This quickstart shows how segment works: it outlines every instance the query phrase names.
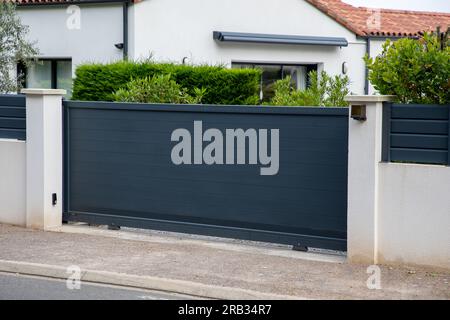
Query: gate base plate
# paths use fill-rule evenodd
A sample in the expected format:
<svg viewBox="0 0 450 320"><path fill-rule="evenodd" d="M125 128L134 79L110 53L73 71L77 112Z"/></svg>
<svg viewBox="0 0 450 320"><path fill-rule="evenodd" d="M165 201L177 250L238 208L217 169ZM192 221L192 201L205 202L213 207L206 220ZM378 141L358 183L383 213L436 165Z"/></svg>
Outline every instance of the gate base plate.
<svg viewBox="0 0 450 320"><path fill-rule="evenodd" d="M307 246L303 246L298 244L297 245L293 245L292 250L297 251L306 252L308 251L308 247Z"/></svg>

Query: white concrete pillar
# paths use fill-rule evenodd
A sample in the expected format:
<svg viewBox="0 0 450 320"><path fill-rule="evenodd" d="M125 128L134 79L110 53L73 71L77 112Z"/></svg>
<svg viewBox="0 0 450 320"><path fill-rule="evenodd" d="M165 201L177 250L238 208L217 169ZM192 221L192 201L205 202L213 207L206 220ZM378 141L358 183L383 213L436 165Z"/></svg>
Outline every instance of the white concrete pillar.
<svg viewBox="0 0 450 320"><path fill-rule="evenodd" d="M348 236L347 255L349 262L373 264L378 262L377 255L378 213L378 165L381 160L382 140L382 110L383 102L390 101L395 97L387 96L371 95L373 96L347 96L346 99L354 109L356 105L365 108L366 120L356 120L352 118L352 113L350 109L349 124L349 144L348 173L348 226L347 230Z"/></svg>
<svg viewBox="0 0 450 320"><path fill-rule="evenodd" d="M62 137L62 98L66 91L58 89L23 89L22 93L26 94L26 121L27 125L26 144L26 227L31 228L50 230L60 227L62 222L62 171L63 154ZM53 201L56 194L56 205Z"/></svg>

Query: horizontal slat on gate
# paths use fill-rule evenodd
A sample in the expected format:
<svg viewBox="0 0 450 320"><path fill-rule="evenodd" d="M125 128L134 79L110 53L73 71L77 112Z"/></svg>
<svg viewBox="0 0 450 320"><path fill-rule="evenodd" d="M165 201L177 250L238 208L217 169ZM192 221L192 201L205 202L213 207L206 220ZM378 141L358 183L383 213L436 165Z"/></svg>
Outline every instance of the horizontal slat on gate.
<svg viewBox="0 0 450 320"><path fill-rule="evenodd" d="M24 129L6 129L0 128L0 138L8 139L12 139L25 140L26 138L26 130Z"/></svg>
<svg viewBox="0 0 450 320"><path fill-rule="evenodd" d="M448 144L448 137L445 135L424 135L416 134L418 135L408 134L391 134L391 148L406 148L429 149L438 149L447 150Z"/></svg>
<svg viewBox="0 0 450 320"><path fill-rule="evenodd" d="M8 107L0 106L0 117L12 117L25 118L26 114L26 111L24 107Z"/></svg>
<svg viewBox="0 0 450 320"><path fill-rule="evenodd" d="M25 103L26 100L25 95L4 94L0 94L0 106L13 106L24 107L26 102Z"/></svg>
<svg viewBox="0 0 450 320"><path fill-rule="evenodd" d="M421 120L399 119L392 119L391 122L391 133L398 133L421 134L427 134L448 135L448 120Z"/></svg>
<svg viewBox="0 0 450 320"><path fill-rule="evenodd" d="M25 97L21 95L0 95L0 138L11 139L17 139L24 140L26 137L26 120Z"/></svg>
<svg viewBox="0 0 450 320"><path fill-rule="evenodd" d="M444 106L440 105L404 105L394 104L392 107L392 112L391 117L394 119L404 119L437 120L447 120L449 117L448 113L448 109Z"/></svg>
<svg viewBox="0 0 450 320"><path fill-rule="evenodd" d="M391 148L391 161L408 162L426 163L439 164L447 164L447 158L448 154L447 150L418 149L396 148Z"/></svg>
<svg viewBox="0 0 450 320"><path fill-rule="evenodd" d="M389 161L421 163L438 164L450 164L450 126L449 122L450 112L450 105L430 105L412 104L408 105L394 104L387 104L384 109L385 110L383 130L386 132L383 135L383 159Z"/></svg>
<svg viewBox="0 0 450 320"><path fill-rule="evenodd" d="M11 129L21 129L25 128L25 120L24 118L6 117L0 117L0 128Z"/></svg>
<svg viewBox="0 0 450 320"><path fill-rule="evenodd" d="M285 107L281 106L277 107L253 106L225 105L191 105L169 104L154 104L132 103L93 102L75 101L66 100L63 104L69 108L97 110L107 111L105 110L137 111L150 112L148 111L165 112L170 112L205 113L246 114L295 115L302 115L338 117L348 117L348 108L336 107Z"/></svg>

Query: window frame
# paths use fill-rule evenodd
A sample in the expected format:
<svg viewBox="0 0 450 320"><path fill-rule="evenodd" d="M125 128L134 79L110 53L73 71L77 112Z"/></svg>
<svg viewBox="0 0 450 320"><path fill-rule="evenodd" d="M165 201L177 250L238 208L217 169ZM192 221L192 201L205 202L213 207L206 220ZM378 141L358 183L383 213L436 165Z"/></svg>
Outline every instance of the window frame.
<svg viewBox="0 0 450 320"><path fill-rule="evenodd" d="M310 62L306 63L304 62L300 63L290 62L274 62L276 61L268 62L269 61L261 62L257 61L235 60L231 60L231 68L236 65L245 65L249 66L253 69L259 66L277 66L281 67L282 78L283 77L284 71L284 67L306 67L306 88L310 87L311 83L310 80L309 73L314 70L319 71L320 65L323 63L317 62ZM260 86L260 100L262 101L264 100L263 95L263 90L262 77L261 75Z"/></svg>
<svg viewBox="0 0 450 320"><path fill-rule="evenodd" d="M72 62L72 58L36 58L37 61L50 61L51 63L51 89L57 89L58 84L57 73L57 63L60 61L68 61ZM19 63L17 66L17 73L18 75L22 73L23 75L22 87L26 88L28 87L27 75L28 77L28 69L23 63Z"/></svg>

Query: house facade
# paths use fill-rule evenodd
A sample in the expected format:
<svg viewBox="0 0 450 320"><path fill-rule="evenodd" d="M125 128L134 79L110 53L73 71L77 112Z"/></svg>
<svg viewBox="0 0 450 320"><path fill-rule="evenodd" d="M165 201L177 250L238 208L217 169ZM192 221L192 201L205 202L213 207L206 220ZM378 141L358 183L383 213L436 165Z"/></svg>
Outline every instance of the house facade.
<svg viewBox="0 0 450 320"><path fill-rule="evenodd" d="M435 30L438 25L444 31L450 24L450 14L357 8L336 0L226 0L137 0L133 1L117 0L16 0L19 14L24 24L30 26L30 40L36 40L40 51L40 63L27 70L26 87L48 87L69 89L77 65L89 62L113 62L127 57L131 59L144 59L150 56L157 61L198 64L221 64L231 68L260 68L264 71L261 83L262 88L287 75L291 75L299 89L307 86L307 73L312 70L324 70L332 75L347 74L351 81L350 90L355 94L374 93L373 89L367 81L367 71L362 57L366 54L377 56L386 38L413 37L422 32Z"/></svg>

